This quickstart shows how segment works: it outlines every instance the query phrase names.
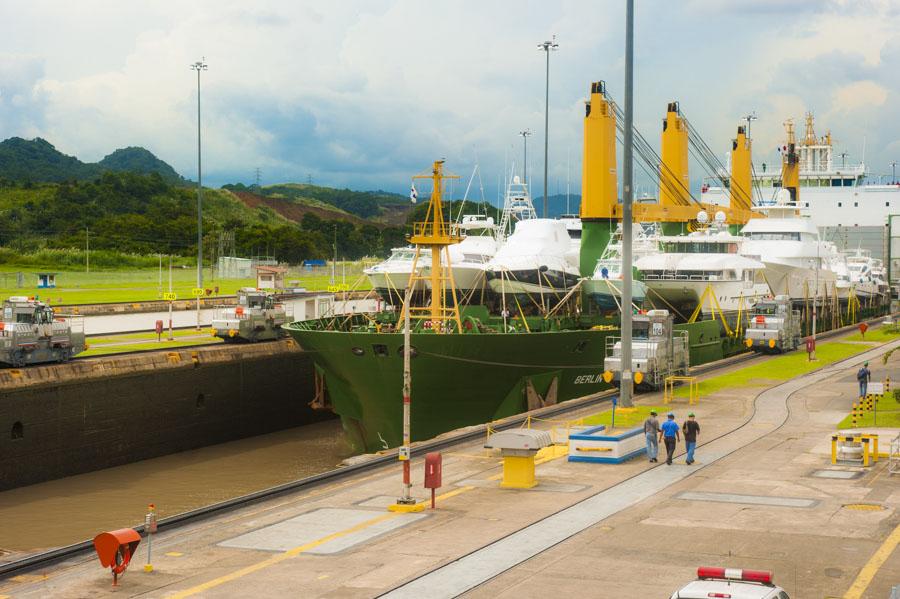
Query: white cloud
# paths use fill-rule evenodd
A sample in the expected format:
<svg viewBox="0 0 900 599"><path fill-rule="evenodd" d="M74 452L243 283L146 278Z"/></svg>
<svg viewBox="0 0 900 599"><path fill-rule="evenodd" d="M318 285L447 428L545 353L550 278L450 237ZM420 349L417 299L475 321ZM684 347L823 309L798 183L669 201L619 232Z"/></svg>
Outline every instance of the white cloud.
<svg viewBox="0 0 900 599"><path fill-rule="evenodd" d="M605 79L612 94L622 101L623 3L473 1L439 4L402 0L333 3L276 1L120 2L93 0L71 4L0 1L0 18L15 25L0 42L0 137L43 135L65 152L95 161L119 146L145 145L188 177L196 170L196 76L187 65L205 55L210 68L203 75L205 181L249 181L254 167L262 167L264 180L303 179L311 172L317 181L360 188L381 187L404 191L408 176L444 155L457 173L467 171L477 151L488 188L507 162L521 155L520 129L531 127L529 166L536 188L542 184L544 58L534 46L554 32L559 34L560 50L551 57L550 189L565 185L567 151L571 157L572 190L579 189L583 103L592 80ZM823 127L844 128L836 137L857 144L864 126L853 123L871 105L886 111L897 91L895 55L884 51L894 36L896 7L888 2L857 3L691 2L683 9L658 0L637 5L635 120L651 143L658 143L660 121L668 101L677 99L715 151L724 154L742 116L755 109L761 117L753 126L758 148L774 148L783 137L782 120L816 108ZM884 142L869 146L870 156L889 151L887 145L900 136L899 124L883 122Z"/></svg>

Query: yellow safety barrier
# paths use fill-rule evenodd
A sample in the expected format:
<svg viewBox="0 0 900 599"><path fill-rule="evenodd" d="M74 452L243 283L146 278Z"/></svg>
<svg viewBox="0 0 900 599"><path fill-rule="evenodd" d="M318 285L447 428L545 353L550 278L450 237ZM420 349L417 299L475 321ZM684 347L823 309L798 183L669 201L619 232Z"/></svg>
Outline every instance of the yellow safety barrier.
<svg viewBox="0 0 900 599"><path fill-rule="evenodd" d="M699 385L695 377L691 376L667 376L664 381L664 403L668 404L674 401L674 392L675 384L679 382L687 383L689 392L688 396L689 400L689 405L693 405L699 402Z"/></svg>
<svg viewBox="0 0 900 599"><path fill-rule="evenodd" d="M851 434L847 435L833 434L831 440L831 463L836 464L838 460L838 449L840 444L848 444L859 445L862 449L861 459L863 467L869 467L870 461L877 464L879 456L878 434Z"/></svg>

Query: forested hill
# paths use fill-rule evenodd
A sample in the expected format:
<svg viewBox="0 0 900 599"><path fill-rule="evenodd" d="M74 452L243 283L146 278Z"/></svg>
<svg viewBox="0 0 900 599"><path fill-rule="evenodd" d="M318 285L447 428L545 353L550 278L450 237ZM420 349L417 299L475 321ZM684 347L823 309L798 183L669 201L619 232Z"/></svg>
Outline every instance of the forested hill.
<svg viewBox="0 0 900 599"><path fill-rule="evenodd" d="M17 137L13 137L0 142L0 178L13 182L28 182L32 183L94 180L105 172L132 172L142 174L158 173L165 182L180 184L186 182L171 166L146 149L138 147L130 147L116 150L97 163L85 163L75 157L66 155L59 151L49 142L41 138L27 140Z"/></svg>

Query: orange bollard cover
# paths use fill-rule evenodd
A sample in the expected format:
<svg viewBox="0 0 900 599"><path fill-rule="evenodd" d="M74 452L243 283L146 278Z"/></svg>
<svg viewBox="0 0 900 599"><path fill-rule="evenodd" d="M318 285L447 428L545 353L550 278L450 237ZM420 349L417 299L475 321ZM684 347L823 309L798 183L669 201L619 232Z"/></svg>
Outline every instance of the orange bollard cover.
<svg viewBox="0 0 900 599"><path fill-rule="evenodd" d="M139 534L132 529L127 528L113 531L100 533L95 537L93 542L99 559L103 567L118 568L124 570L133 555L141 539ZM119 552L122 547L121 563L117 563L116 557Z"/></svg>

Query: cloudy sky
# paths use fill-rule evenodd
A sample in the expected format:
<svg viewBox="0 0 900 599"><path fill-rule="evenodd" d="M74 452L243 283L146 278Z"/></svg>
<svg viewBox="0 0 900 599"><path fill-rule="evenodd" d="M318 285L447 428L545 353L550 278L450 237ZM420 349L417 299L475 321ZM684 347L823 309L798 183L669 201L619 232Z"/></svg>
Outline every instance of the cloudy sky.
<svg viewBox="0 0 900 599"><path fill-rule="evenodd" d="M0 0L0 137L44 137L62 151L93 162L121 146L144 145L189 178L196 178L196 74L187 67L203 55L210 66L202 78L204 180L214 185L238 181L250 183L258 166L264 183L304 181L362 189L408 190L409 176L443 156L451 169L466 176L478 160L487 198L493 199L505 164L521 156L520 130L531 127L529 161L536 193L542 184L544 57L535 44L556 34L561 48L551 56L550 191L565 190L568 170L573 193L580 190L583 103L593 80L605 79L612 96L623 99L624 0L423 2L419 0L315 1L41 1ZM829 127L849 163L865 159L872 173L890 173L889 163L900 155L900 0L684 0L637 0L635 125L656 145L667 101L676 100L713 149L724 155L741 117L754 110L760 118L753 125L757 161L777 160L774 150L783 137L782 121L814 110L820 135Z"/></svg>

